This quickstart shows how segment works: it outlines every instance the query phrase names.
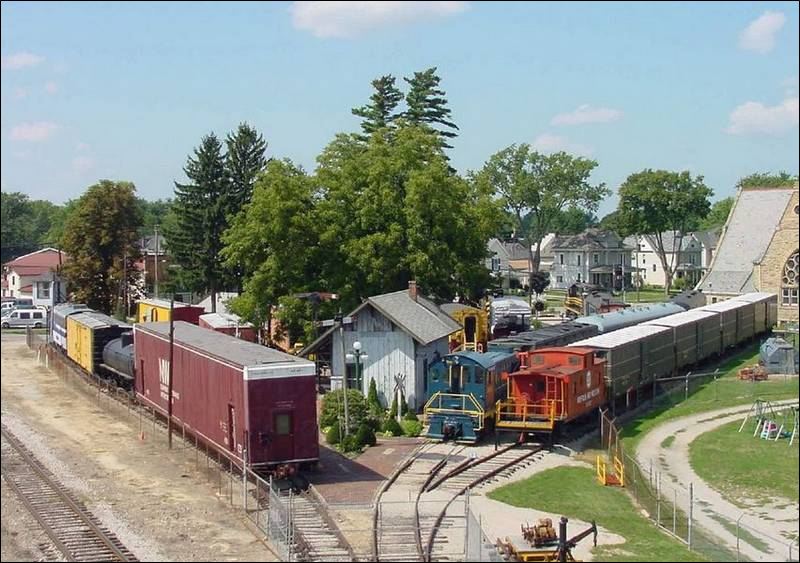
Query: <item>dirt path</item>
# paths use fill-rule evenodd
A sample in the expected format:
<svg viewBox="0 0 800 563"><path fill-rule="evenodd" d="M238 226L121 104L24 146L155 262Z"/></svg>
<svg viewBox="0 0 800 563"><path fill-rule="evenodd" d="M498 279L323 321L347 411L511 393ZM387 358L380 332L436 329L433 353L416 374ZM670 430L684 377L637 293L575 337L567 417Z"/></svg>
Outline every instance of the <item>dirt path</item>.
<svg viewBox="0 0 800 563"><path fill-rule="evenodd" d="M139 439L139 420L111 409L107 397L98 403L89 387L81 383L69 384L37 364L35 355L26 348L24 336L7 334L2 333L2 420L62 482L70 488L142 561L275 561L275 557L243 521L243 516L215 497L215 487L202 475L205 465L202 461L196 469L193 451L178 446L171 451L166 449L162 433L154 437L148 430L143 441ZM23 559L35 558L39 535L31 529L31 538L22 537L25 533L14 519L18 512L12 503L6 508L4 497L3 538L14 537L19 545L12 553Z"/></svg>
<svg viewBox="0 0 800 563"><path fill-rule="evenodd" d="M788 556L788 540L781 537L781 533L798 534L798 506L787 499L782 505L789 504L790 508L768 507L771 520L764 520L764 507L754 507L743 510L725 499L721 494L699 478L690 465L689 454L689 444L700 435L733 421L742 419L751 406L740 406L706 412L670 421L647 433L637 447L637 457L641 466L647 468L651 462L654 471L659 471L687 487L689 483L693 483L695 503L694 516L699 525L710 532L735 552L737 543L735 529L737 519L755 535L768 546L768 554L745 542L747 535L741 536L739 545L742 553L754 561L766 561L783 560ZM662 442L670 436L675 440L667 447L662 447ZM790 404L796 400L780 401L774 404ZM728 528L719 521L720 517L727 521ZM796 543L792 556L797 557Z"/></svg>

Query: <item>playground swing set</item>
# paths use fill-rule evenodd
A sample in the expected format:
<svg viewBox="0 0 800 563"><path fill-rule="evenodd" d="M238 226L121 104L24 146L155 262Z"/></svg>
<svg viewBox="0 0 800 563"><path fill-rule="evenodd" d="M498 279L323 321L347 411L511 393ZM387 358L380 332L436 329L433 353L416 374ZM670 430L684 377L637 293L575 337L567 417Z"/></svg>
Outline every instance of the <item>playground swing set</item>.
<svg viewBox="0 0 800 563"><path fill-rule="evenodd" d="M739 429L740 434L750 418L754 418L756 422L753 437L777 442L780 438L788 438L791 447L798 435L798 423L800 419L800 407L796 405L774 405L768 401L760 399L756 399L741 425Z"/></svg>

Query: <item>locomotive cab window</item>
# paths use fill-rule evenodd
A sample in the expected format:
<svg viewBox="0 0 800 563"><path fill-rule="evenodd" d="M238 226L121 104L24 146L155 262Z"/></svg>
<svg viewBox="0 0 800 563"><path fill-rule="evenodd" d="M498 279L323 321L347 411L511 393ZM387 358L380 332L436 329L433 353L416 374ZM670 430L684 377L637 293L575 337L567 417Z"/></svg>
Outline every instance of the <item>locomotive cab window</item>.
<svg viewBox="0 0 800 563"><path fill-rule="evenodd" d="M477 368L476 368L474 372L474 383L479 384L483 384L484 382L484 375L482 370Z"/></svg>

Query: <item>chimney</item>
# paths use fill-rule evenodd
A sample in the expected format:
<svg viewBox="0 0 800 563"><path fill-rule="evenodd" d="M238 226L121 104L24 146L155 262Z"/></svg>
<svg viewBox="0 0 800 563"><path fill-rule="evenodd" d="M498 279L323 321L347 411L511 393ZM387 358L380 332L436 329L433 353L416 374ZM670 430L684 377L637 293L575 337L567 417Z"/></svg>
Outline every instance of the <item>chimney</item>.
<svg viewBox="0 0 800 563"><path fill-rule="evenodd" d="M416 281L412 280L408 282L409 290L408 288L410 298L415 301L417 301L417 288Z"/></svg>

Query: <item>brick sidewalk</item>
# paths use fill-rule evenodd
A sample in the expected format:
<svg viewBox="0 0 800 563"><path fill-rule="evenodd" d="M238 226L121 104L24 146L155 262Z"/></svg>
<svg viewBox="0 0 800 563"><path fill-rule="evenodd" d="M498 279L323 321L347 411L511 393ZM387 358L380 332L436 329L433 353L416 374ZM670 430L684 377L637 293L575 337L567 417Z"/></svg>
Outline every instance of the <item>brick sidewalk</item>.
<svg viewBox="0 0 800 563"><path fill-rule="evenodd" d="M317 472L306 475L329 504L368 504L372 502L375 494L381 484L392 472L423 440L416 438L387 438L379 437L377 445L369 448L355 459L349 459L338 452L320 443L320 460Z"/></svg>

